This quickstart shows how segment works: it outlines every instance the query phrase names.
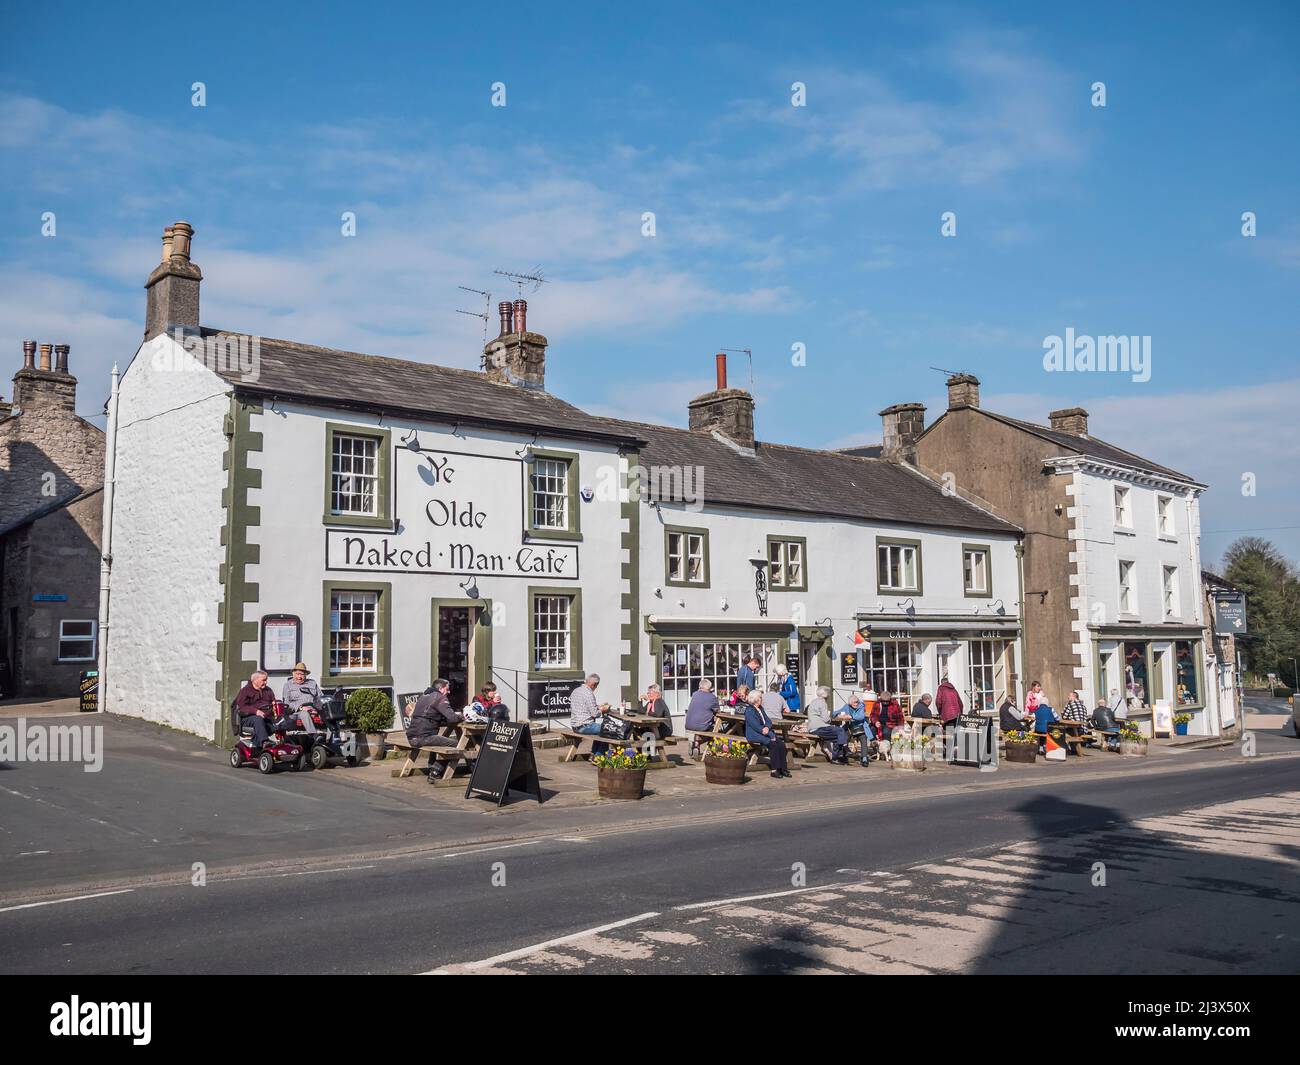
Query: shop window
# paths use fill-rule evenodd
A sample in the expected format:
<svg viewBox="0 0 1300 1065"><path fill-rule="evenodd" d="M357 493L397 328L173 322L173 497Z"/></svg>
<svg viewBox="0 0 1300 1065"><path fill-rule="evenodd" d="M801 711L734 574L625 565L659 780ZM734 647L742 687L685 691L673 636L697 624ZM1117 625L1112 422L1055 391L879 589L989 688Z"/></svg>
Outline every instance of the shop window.
<svg viewBox="0 0 1300 1065"><path fill-rule="evenodd" d="M61 620L59 630L58 661L63 662L92 661L96 659L96 635L97 623L92 620Z"/></svg>
<svg viewBox="0 0 1300 1065"><path fill-rule="evenodd" d="M969 597L991 597L990 560L990 548L984 545L968 545L963 545L963 562L964 594Z"/></svg>
<svg viewBox="0 0 1300 1065"><path fill-rule="evenodd" d="M380 527L389 525L389 432L385 430L370 431L361 427L330 423L326 427L326 447L325 524L370 527Z"/></svg>
<svg viewBox="0 0 1300 1065"><path fill-rule="evenodd" d="M1203 703L1200 687L1200 673L1197 660L1200 644L1195 641L1176 641L1174 645L1175 661L1176 704L1180 707L1201 707Z"/></svg>
<svg viewBox="0 0 1300 1065"><path fill-rule="evenodd" d="M923 644L905 640L885 640L869 642L864 653L866 661L864 671L872 690L879 694L887 690L893 693L905 712L909 711L920 679Z"/></svg>
<svg viewBox="0 0 1300 1065"><path fill-rule="evenodd" d="M660 652L661 689L672 713L683 713L702 679L708 679L713 685L714 694L723 701L734 688L739 667L753 655L760 660L760 668L756 675L756 686L764 691L774 674L780 648L776 641L751 641L729 642L707 641L663 641Z"/></svg>
<svg viewBox="0 0 1300 1065"><path fill-rule="evenodd" d="M768 537L768 557L770 569L769 585L773 590L796 591L807 591L806 556L806 540L802 538L786 538Z"/></svg>
<svg viewBox="0 0 1300 1065"><path fill-rule="evenodd" d="M708 557L708 530L668 527L665 532L666 582L670 586L708 587L709 582Z"/></svg>
<svg viewBox="0 0 1300 1065"><path fill-rule="evenodd" d="M968 712L990 712L996 710L1009 691L1006 664L1007 660L1008 642L999 640L971 640L969 644L968 663L971 705Z"/></svg>
<svg viewBox="0 0 1300 1065"><path fill-rule="evenodd" d="M1144 643L1125 642L1123 646L1125 677L1125 699L1136 699L1139 704L1144 705L1148 703L1149 678L1148 659L1148 645Z"/></svg>
<svg viewBox="0 0 1300 1065"><path fill-rule="evenodd" d="M326 610L324 661L328 676L359 682L364 681L378 685L391 683L389 673L391 618L390 609L391 585L333 582L324 586Z"/></svg>
<svg viewBox="0 0 1300 1065"><path fill-rule="evenodd" d="M919 541L886 539L877 537L878 563L878 591L896 591L921 593L922 589L921 552Z"/></svg>
<svg viewBox="0 0 1300 1065"><path fill-rule="evenodd" d="M577 488L577 455L573 453L533 450L533 462L528 466L529 506L529 532L548 538L577 538L579 533L579 514Z"/></svg>

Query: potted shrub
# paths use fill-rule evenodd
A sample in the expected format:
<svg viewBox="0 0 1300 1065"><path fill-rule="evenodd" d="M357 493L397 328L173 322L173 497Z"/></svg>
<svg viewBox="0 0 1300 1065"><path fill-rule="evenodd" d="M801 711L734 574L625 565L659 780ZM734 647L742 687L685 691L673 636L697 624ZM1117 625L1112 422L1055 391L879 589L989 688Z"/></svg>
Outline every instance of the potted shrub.
<svg viewBox="0 0 1300 1065"><path fill-rule="evenodd" d="M1188 727L1192 717L1191 713L1181 712L1174 715L1173 719L1175 735L1186 736L1188 733Z"/></svg>
<svg viewBox="0 0 1300 1065"><path fill-rule="evenodd" d="M1004 733L1005 748L1004 752L1007 762L1035 763L1037 754L1039 741L1037 736L1034 732L1022 729Z"/></svg>
<svg viewBox="0 0 1300 1065"><path fill-rule="evenodd" d="M1148 742L1145 736L1134 726L1123 722L1120 726L1118 745L1120 755L1139 756L1145 756L1148 752Z"/></svg>
<svg viewBox="0 0 1300 1065"><path fill-rule="evenodd" d="M642 799L644 783L647 770L648 758L642 751L626 748L615 748L604 754L593 756L590 761L597 769L598 796L608 799Z"/></svg>
<svg viewBox="0 0 1300 1065"><path fill-rule="evenodd" d="M385 751L385 732L392 726L394 718L394 706L389 696L380 690L363 688L354 692L348 697L345 707L345 721L348 726L362 736L368 756L376 760L383 759Z"/></svg>
<svg viewBox="0 0 1300 1065"><path fill-rule="evenodd" d="M715 738L706 745L703 758L706 781L716 784L738 785L746 781L745 773L752 751L751 745L743 740Z"/></svg>

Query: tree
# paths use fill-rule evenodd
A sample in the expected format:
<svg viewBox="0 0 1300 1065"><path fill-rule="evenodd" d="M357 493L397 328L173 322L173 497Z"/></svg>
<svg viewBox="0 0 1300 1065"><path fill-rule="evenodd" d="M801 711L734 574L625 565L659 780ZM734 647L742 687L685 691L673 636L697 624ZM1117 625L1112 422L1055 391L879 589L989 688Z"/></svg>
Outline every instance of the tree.
<svg viewBox="0 0 1300 1065"><path fill-rule="evenodd" d="M1258 673L1275 672L1293 687L1298 686L1292 659L1300 654L1300 577L1295 566L1269 541L1256 537L1243 537L1233 542L1224 553L1224 577L1244 591L1249 638L1243 641L1246 659L1252 671Z"/></svg>

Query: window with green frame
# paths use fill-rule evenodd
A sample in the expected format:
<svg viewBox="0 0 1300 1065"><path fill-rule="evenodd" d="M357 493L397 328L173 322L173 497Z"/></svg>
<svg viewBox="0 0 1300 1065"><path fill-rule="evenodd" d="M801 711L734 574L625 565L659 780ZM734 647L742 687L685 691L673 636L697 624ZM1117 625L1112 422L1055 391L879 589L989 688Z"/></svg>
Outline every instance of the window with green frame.
<svg viewBox="0 0 1300 1065"><path fill-rule="evenodd" d="M808 587L807 578L807 540L802 537L767 536L767 554L769 566L769 588L775 591L806 591Z"/></svg>
<svg viewBox="0 0 1300 1065"><path fill-rule="evenodd" d="M1197 640L1176 640L1173 645L1174 661L1174 674L1176 694L1176 710L1183 710L1204 707L1204 698L1202 692L1201 645Z"/></svg>
<svg viewBox="0 0 1300 1065"><path fill-rule="evenodd" d="M332 422L325 425L324 524L357 527L390 527L391 433L387 430Z"/></svg>
<svg viewBox="0 0 1300 1065"><path fill-rule="evenodd" d="M920 594L923 589L921 546L920 540L883 537L876 537L879 592L906 592Z"/></svg>
<svg viewBox="0 0 1300 1065"><path fill-rule="evenodd" d="M535 587L528 588L529 662L529 676L533 678L582 678L582 627L581 590L571 587Z"/></svg>
<svg viewBox="0 0 1300 1065"><path fill-rule="evenodd" d="M324 640L321 671L322 679L349 686L391 685L391 584L343 581L328 581L323 586Z"/></svg>
<svg viewBox="0 0 1300 1065"><path fill-rule="evenodd" d="M986 544L968 544L962 544L963 562L963 574L964 596L969 597L992 597L991 578L991 547Z"/></svg>
<svg viewBox="0 0 1300 1065"><path fill-rule="evenodd" d="M708 588L710 582L709 567L709 534L707 529L670 526L665 526L665 582L668 586Z"/></svg>
<svg viewBox="0 0 1300 1065"><path fill-rule="evenodd" d="M525 465L528 488L527 512L528 533L539 538L558 539L581 539L578 487L578 454L573 452L531 449L531 461Z"/></svg>

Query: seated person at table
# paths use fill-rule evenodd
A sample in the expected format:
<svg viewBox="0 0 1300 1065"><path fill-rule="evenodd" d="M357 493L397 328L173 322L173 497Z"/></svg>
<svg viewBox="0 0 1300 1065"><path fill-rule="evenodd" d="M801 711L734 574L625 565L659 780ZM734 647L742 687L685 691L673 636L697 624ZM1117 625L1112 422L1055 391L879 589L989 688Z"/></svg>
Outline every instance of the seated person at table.
<svg viewBox="0 0 1300 1065"><path fill-rule="evenodd" d="M865 705L858 693L854 692L850 694L847 704L837 713L835 720L846 728L851 738L858 737L860 744L860 763L864 768L870 764L870 745L875 736Z"/></svg>
<svg viewBox="0 0 1300 1065"><path fill-rule="evenodd" d="M1000 727L1003 732L1017 731L1023 728L1025 724L1025 715L1008 695L999 709L999 721Z"/></svg>
<svg viewBox="0 0 1300 1065"><path fill-rule="evenodd" d="M265 745L269 736L268 723L274 716L274 694L268 683L268 674L264 671L258 670L251 674L249 682L242 687L234 699L233 706L234 712L238 714L240 726L251 726L253 734L253 744L256 749Z"/></svg>
<svg viewBox="0 0 1300 1065"><path fill-rule="evenodd" d="M778 720L791 711L785 699L781 694L782 683L777 679L770 683L768 691L761 695L762 706L770 718Z"/></svg>
<svg viewBox="0 0 1300 1065"><path fill-rule="evenodd" d="M871 715L871 722L875 736L887 743L891 741L894 729L902 727L906 724L905 717L899 702L887 688L880 692L880 696Z"/></svg>
<svg viewBox="0 0 1300 1065"><path fill-rule="evenodd" d="M649 684L646 693L641 696L641 714L662 719L660 723L652 727L659 739L663 739L672 734L671 716L667 705L662 696L661 687L657 684ZM637 734L648 730L643 727L639 727Z"/></svg>
<svg viewBox="0 0 1300 1065"><path fill-rule="evenodd" d="M1119 725L1111 708L1102 702L1092 711L1092 723L1094 728L1102 732L1118 731Z"/></svg>
<svg viewBox="0 0 1300 1065"><path fill-rule="evenodd" d="M407 741L414 750L433 747L455 747L458 740L441 734L440 730L447 726L459 723L464 720L462 715L452 709L447 694L451 685L448 680L439 677L416 702L411 714L410 722L406 728ZM433 769L434 760L431 754L429 779L432 783L439 776Z"/></svg>
<svg viewBox="0 0 1300 1065"><path fill-rule="evenodd" d="M752 692L745 711L745 738L747 742L764 747L768 752L772 769L771 776L775 778L790 777L786 763L786 749L783 739L772 725L772 720L763 706L764 696L757 692Z"/></svg>
<svg viewBox="0 0 1300 1065"><path fill-rule="evenodd" d="M910 716L922 719L929 720L934 718L933 701L933 696L928 693L924 693L920 698L917 703L913 705Z"/></svg>
<svg viewBox="0 0 1300 1065"><path fill-rule="evenodd" d="M694 693L689 704L685 720L685 729L690 732L699 731L712 731L715 715L719 709L719 701L713 693L713 684L709 679L700 680L699 689Z"/></svg>
<svg viewBox="0 0 1300 1065"><path fill-rule="evenodd" d="M743 713L744 709L747 704L749 695L751 690L749 686L741 684L732 693L727 701L729 706L735 709L737 713Z"/></svg>
<svg viewBox="0 0 1300 1065"><path fill-rule="evenodd" d="M1075 690L1070 693L1070 697L1064 705L1061 717L1062 720L1081 723L1086 723L1088 716L1086 704L1081 700L1079 691Z"/></svg>
<svg viewBox="0 0 1300 1065"><path fill-rule="evenodd" d="M831 762L843 765L847 764L846 748L849 737L848 732L843 726L832 721L829 703L831 692L830 687L818 686L815 699L810 701L806 708L807 720L805 728L806 734L830 743Z"/></svg>
<svg viewBox="0 0 1300 1065"><path fill-rule="evenodd" d="M1058 720L1058 716L1053 708L1045 700L1037 703L1033 716L1035 733L1045 734L1049 726Z"/></svg>
<svg viewBox="0 0 1300 1065"><path fill-rule="evenodd" d="M600 681L600 677L594 673L587 676L583 683L572 691L570 699L570 730L586 735L600 735L603 712L608 709L608 704L599 704L594 692ZM609 745L604 743L593 743L592 750L593 755L604 754Z"/></svg>

